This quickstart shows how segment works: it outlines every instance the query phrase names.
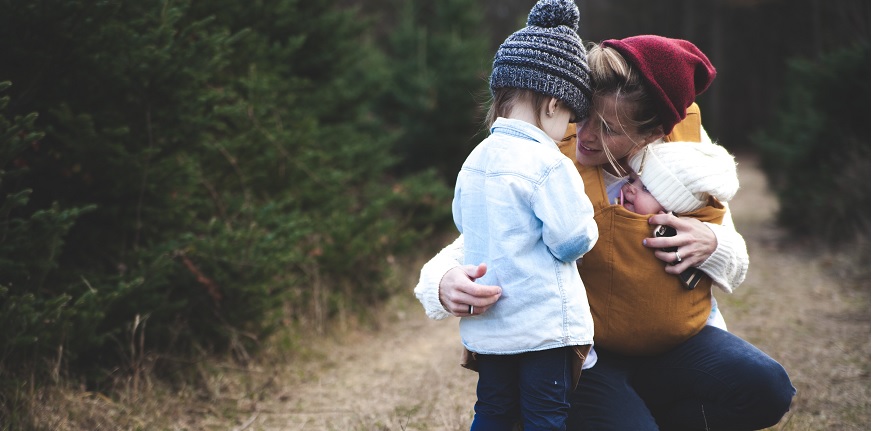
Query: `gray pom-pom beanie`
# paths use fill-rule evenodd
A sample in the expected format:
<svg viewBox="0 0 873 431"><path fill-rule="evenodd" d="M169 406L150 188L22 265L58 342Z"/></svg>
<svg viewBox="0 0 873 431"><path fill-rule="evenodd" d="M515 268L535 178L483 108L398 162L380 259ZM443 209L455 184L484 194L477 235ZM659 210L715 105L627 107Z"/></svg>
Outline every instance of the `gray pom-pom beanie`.
<svg viewBox="0 0 873 431"><path fill-rule="evenodd" d="M539 0L528 15L527 26L510 35L498 49L494 59L490 83L491 92L499 88L518 88L531 90L561 100L572 110L576 118L586 117L590 104L591 87L590 72L586 57L587 53L581 40L577 33L579 18L579 9L572 0Z"/></svg>

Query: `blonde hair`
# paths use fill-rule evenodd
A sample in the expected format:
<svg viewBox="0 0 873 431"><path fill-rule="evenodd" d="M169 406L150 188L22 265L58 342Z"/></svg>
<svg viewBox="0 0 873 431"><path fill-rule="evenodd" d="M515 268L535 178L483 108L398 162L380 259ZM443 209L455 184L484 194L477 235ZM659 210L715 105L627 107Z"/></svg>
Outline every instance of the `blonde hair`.
<svg viewBox="0 0 873 431"><path fill-rule="evenodd" d="M657 113L655 103L639 72L629 64L619 52L612 48L590 43L587 58L590 69L593 86L593 95L592 100L611 98L615 100L616 117L620 122L622 132L636 142L635 136L646 135L651 133L661 125L661 121ZM601 134L606 130L606 124L602 113L595 102L591 108L590 118L597 119L601 122ZM604 145L604 151L610 163L617 172L622 172L615 157L609 150L608 146ZM630 155L636 151L632 150Z"/></svg>
<svg viewBox="0 0 873 431"><path fill-rule="evenodd" d="M515 105L522 103L529 103L534 109L537 114L549 103L551 97L531 90L511 87L493 89L492 99L485 120L486 130L489 130L498 117L502 117L507 118ZM539 115L536 115L536 126L541 129L543 128Z"/></svg>

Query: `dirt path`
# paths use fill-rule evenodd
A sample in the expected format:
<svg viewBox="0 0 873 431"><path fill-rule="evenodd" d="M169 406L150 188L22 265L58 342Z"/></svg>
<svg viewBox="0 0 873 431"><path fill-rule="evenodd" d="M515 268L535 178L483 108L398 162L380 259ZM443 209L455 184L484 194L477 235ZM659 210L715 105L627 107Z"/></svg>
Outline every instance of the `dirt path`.
<svg viewBox="0 0 873 431"><path fill-rule="evenodd" d="M764 178L749 159L740 161L741 190L731 205L738 228L747 239L752 263L747 280L735 295L717 295L730 330L750 341L784 364L799 391L791 412L774 430L870 430L870 283L852 286L827 271L829 262L804 250L784 250L771 221L777 202L766 192ZM361 332L316 348L317 354L310 362L289 364L278 371L253 408L250 416L237 419L234 429L269 430L467 430L472 416L476 375L459 367L460 343L455 319L440 322L428 321L410 292L409 298L399 302L389 324L377 332Z"/></svg>

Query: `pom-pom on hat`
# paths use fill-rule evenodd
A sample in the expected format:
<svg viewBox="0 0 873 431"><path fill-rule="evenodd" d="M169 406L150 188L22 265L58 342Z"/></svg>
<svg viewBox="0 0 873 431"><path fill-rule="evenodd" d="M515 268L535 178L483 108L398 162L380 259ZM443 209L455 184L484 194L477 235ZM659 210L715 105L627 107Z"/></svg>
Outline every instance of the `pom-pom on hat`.
<svg viewBox="0 0 873 431"><path fill-rule="evenodd" d="M518 88L530 90L556 98L565 103L573 112L576 118L581 118L587 115L590 104L591 85L585 49L580 38L576 33L580 17L578 8L572 0L540 0L533 7L528 17L527 26L510 35L498 49L494 59L490 83L491 92L499 88Z"/></svg>
<svg viewBox="0 0 873 431"><path fill-rule="evenodd" d="M653 35L641 35L618 40L612 39L601 42L601 47L609 47L615 49L640 72L657 104L657 109L665 134L669 134L675 125L685 118L687 109L694 101L696 96L704 92L715 78L716 70L707 57L691 42L679 39L674 39Z"/></svg>
<svg viewBox="0 0 873 431"><path fill-rule="evenodd" d="M713 143L685 142L651 143L629 158L629 165L640 177L641 181L652 195L665 209L679 214L691 212L705 206L710 196L714 197L723 203L729 201L736 193L739 187L734 157L721 146Z"/></svg>

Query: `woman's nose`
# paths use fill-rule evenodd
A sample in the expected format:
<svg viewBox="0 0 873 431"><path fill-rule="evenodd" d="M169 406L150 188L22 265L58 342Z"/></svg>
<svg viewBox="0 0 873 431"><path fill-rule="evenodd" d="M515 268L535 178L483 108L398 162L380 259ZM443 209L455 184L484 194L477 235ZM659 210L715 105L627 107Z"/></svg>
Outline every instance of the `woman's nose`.
<svg viewBox="0 0 873 431"><path fill-rule="evenodd" d="M582 120L576 123L577 129L577 139L581 142L592 142L595 136L592 129L592 122L589 117Z"/></svg>

